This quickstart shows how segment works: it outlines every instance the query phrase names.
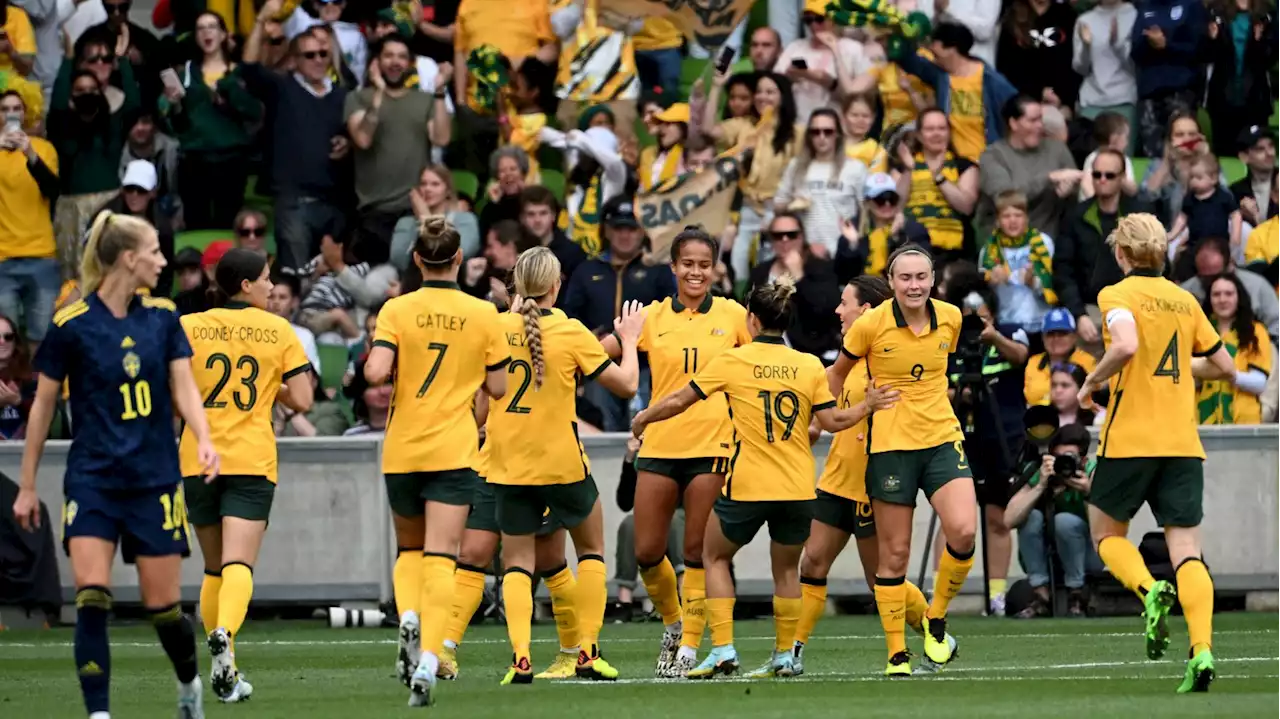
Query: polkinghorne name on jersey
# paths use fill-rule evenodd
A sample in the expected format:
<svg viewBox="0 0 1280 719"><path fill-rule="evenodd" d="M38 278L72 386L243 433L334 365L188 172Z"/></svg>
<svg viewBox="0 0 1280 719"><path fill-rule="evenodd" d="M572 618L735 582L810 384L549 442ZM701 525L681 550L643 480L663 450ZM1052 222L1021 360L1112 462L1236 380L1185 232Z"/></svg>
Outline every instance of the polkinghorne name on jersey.
<svg viewBox="0 0 1280 719"><path fill-rule="evenodd" d="M189 328L190 337L194 340L221 341L225 342L234 341L250 342L258 344L276 344L280 342L280 330L273 328L267 328L248 326L226 325L222 326L194 326Z"/></svg>
<svg viewBox="0 0 1280 719"><path fill-rule="evenodd" d="M1140 311L1147 313L1172 313L1190 316L1198 307L1188 302L1164 299L1165 298L1149 297L1143 299L1139 304Z"/></svg>

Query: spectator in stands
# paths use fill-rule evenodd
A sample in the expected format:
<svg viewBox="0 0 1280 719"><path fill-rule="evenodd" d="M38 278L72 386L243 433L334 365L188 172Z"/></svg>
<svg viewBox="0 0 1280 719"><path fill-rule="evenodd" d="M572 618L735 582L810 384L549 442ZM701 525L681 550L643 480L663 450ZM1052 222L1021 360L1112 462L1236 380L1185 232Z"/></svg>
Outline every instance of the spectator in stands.
<svg viewBox="0 0 1280 719"><path fill-rule="evenodd" d="M346 6L345 0L305 0L296 4L294 11L284 22L283 29L286 37L293 38L310 29L318 27L336 41L336 47L330 46L331 57L341 60L342 65L350 68L357 85L364 83L369 61L369 51L363 34L359 26L341 19ZM274 8L271 16L280 17L281 0L271 0L262 9Z"/></svg>
<svg viewBox="0 0 1280 719"><path fill-rule="evenodd" d="M206 311L213 308L214 304L213 298L209 290L213 285L216 266L226 252L234 247L234 242L230 240L215 240L207 245L201 255L200 264L201 274L199 283L180 292L173 300L180 314L190 314Z"/></svg>
<svg viewBox="0 0 1280 719"><path fill-rule="evenodd" d="M389 264L374 265L366 261L357 261L345 243L331 234L325 234L321 241L321 254L312 261L308 274L312 277L312 283L302 299L298 322L320 337L327 332L337 332L345 341L361 337L359 322L370 309L386 301L394 283L398 283L398 272Z"/></svg>
<svg viewBox="0 0 1280 719"><path fill-rule="evenodd" d="M236 239L236 246L241 249L249 250L267 258L270 264L271 259L267 246L268 225L267 218L261 212L251 209L244 209L237 213L233 222L233 229Z"/></svg>
<svg viewBox="0 0 1280 719"><path fill-rule="evenodd" d="M1081 77L1073 67L1073 49L1076 39L1075 27L1078 14L1072 5L1051 0L1013 0L1003 20L997 52L997 68L1019 92L1050 106L1061 108L1068 113L1074 110L1080 91Z"/></svg>
<svg viewBox="0 0 1280 719"><path fill-rule="evenodd" d="M126 121L127 134L125 146L120 159L119 172L122 181L129 164L136 160L146 160L156 168L158 184L156 190L161 214L174 224L176 229L182 227L178 177L179 144L175 139L159 130L154 112L142 107L131 121Z"/></svg>
<svg viewBox="0 0 1280 719"><path fill-rule="evenodd" d="M835 361L841 341L839 317L834 312L840 302L841 288L837 281L832 260L817 255L810 250L818 242L810 240L800 215L790 211L779 211L771 220L767 230L768 247L762 247L762 254L771 258L757 264L750 272L747 296L754 287L770 283L785 273L796 281L796 292L792 299L792 324L785 334L788 344L794 349L814 355L828 365Z"/></svg>
<svg viewBox="0 0 1280 719"><path fill-rule="evenodd" d="M296 323L301 297L301 282L296 276L278 274L272 277L272 289L269 295L267 308L269 312L288 321L296 334L310 363L317 374L321 372L321 365L315 335L308 329Z"/></svg>
<svg viewBox="0 0 1280 719"><path fill-rule="evenodd" d="M9 4L9 0L0 0L0 72L11 71L23 78L33 73L37 49L35 35L31 20L24 8Z"/></svg>
<svg viewBox="0 0 1280 719"><path fill-rule="evenodd" d="M307 373L314 388L314 395L311 407L306 413L298 413L288 407L283 403L276 403L273 408L273 428L275 436L292 437L328 437L344 435L349 428L349 423L341 405L330 397L322 386L316 373Z"/></svg>
<svg viewBox="0 0 1280 719"><path fill-rule="evenodd" d="M1207 236L1228 237L1232 247L1236 248L1241 244L1242 221L1239 205L1232 194L1225 188L1217 158L1210 154L1204 153L1191 160L1188 166L1187 192L1184 196L1182 206L1169 232L1171 250L1177 242L1182 242L1180 236L1185 229L1187 247L1194 248L1196 242ZM1175 267L1175 278L1180 279Z"/></svg>
<svg viewBox="0 0 1280 719"><path fill-rule="evenodd" d="M556 226L560 208L559 203L551 191L541 186L526 187L520 196L520 224L530 239L534 240L537 244L550 249L560 263L562 275L562 282L566 283L576 270L587 258L586 253ZM563 294L559 301L563 305Z"/></svg>
<svg viewBox="0 0 1280 719"><path fill-rule="evenodd" d="M906 200L905 214L928 229L929 242L944 262L952 259L975 257L976 251L970 219L978 202L980 182L979 168L955 148L952 142L953 128L946 115L939 108L929 108L921 111L917 120L919 149L913 152L907 141L897 143L894 154L899 166L896 183L898 195Z"/></svg>
<svg viewBox="0 0 1280 719"><path fill-rule="evenodd" d="M201 285L203 281L203 272L201 267L202 259L201 251L193 247L186 247L177 252L173 261L173 289L179 294L189 291Z"/></svg>
<svg viewBox="0 0 1280 719"><path fill-rule="evenodd" d="M1019 529L1019 555L1034 593L1032 604L1017 614L1018 619L1049 616L1049 552L1055 549L1063 574L1063 582L1068 592L1068 616L1078 618L1086 615L1084 584L1087 567L1099 565L1090 537L1086 505L1091 487L1091 478L1097 460L1087 454L1092 441L1086 428L1079 425L1068 425L1057 430L1050 441L1050 451L1042 460L1040 469L1010 500L1003 518L1005 527ZM1068 478L1054 477L1054 463L1059 455L1074 455L1080 463L1079 471ZM1040 508L1044 502L1046 490L1052 492L1054 547L1048 547L1045 535L1045 514Z"/></svg>
<svg viewBox="0 0 1280 719"><path fill-rule="evenodd" d="M1276 70L1277 33L1274 14L1276 5L1266 0L1216 0L1205 4L1209 11L1206 40L1202 46L1201 62L1211 63L1207 84L1205 105L1212 120L1214 154L1221 156L1231 156L1236 149L1236 138L1244 131L1254 125L1265 126L1269 122L1277 95Z"/></svg>
<svg viewBox="0 0 1280 719"><path fill-rule="evenodd" d="M1000 26L1001 2L997 0L933 0L934 22L940 23L944 22L963 25L975 36L970 55L994 67L996 61L996 48L997 34Z"/></svg>
<svg viewBox="0 0 1280 719"><path fill-rule="evenodd" d="M121 181L122 185L121 192L98 211L108 210L114 213L142 218L148 221L157 231L161 252L169 263L161 271L154 294L166 297L170 296L173 282L173 269L171 265L175 246L175 233L172 223L161 213L157 194L158 178L155 166L145 160L136 160L129 165Z"/></svg>
<svg viewBox="0 0 1280 719"><path fill-rule="evenodd" d="M65 107L65 103L56 100L65 98L73 73L80 69L92 72L102 88L110 113L117 114L124 108L126 100L131 94L130 109L135 109L141 104L141 97L136 78L137 74L131 63L118 63L116 40L110 33L100 31L85 32L73 46L70 58L62 63L53 93L50 108Z"/></svg>
<svg viewBox="0 0 1280 719"><path fill-rule="evenodd" d="M1050 371L1050 404L1058 414L1059 427L1071 424L1078 424L1085 427L1100 425L1105 418L1105 410L1101 409L1096 410L1085 408L1079 401L1078 395L1087 375L1083 366L1068 363L1053 366Z"/></svg>
<svg viewBox="0 0 1280 719"><path fill-rule="evenodd" d="M417 19L417 33L412 36L414 50L417 54L425 56L438 63L452 62L454 58L453 45L456 18L461 0L434 0L431 4L421 8L421 14Z"/></svg>
<svg viewBox="0 0 1280 719"><path fill-rule="evenodd" d="M857 94L846 97L841 106L841 114L845 139L845 150L847 157L863 162L869 173L888 172L888 156L878 138L871 135L876 113L876 101L873 95Z"/></svg>
<svg viewBox="0 0 1280 719"><path fill-rule="evenodd" d="M1097 294L1104 288L1121 280L1123 276L1106 241L1115 228L1120 218L1135 212L1150 211L1145 203L1122 193L1122 180L1125 157L1114 150L1104 149L1097 152L1091 176L1095 192L1094 197L1074 208L1063 223L1056 239L1053 261L1055 291L1058 297L1058 304L1067 309L1075 319L1080 337L1088 345L1096 344L1100 337L1100 314L1097 308Z"/></svg>
<svg viewBox="0 0 1280 719"><path fill-rule="evenodd" d="M659 16L649 16L644 18L642 26L632 37L638 77L641 84L646 90L657 89L663 96L674 99L678 95L683 55L681 49L685 39L683 34L671 19Z"/></svg>
<svg viewBox="0 0 1280 719"><path fill-rule="evenodd" d="M262 104L245 88L238 65L233 62L231 41L220 15L206 11L197 18L195 39L201 58L181 66L177 74L181 86L167 85L159 104L161 115L170 131L178 140L180 148L179 170L185 225L190 229L228 229L242 205L248 177L248 162L254 142L248 128L262 118Z"/></svg>
<svg viewBox="0 0 1280 719"><path fill-rule="evenodd" d="M1237 273L1229 272L1212 280L1202 309L1214 323L1222 340L1234 359L1237 371L1233 381L1213 380L1202 382L1197 397L1201 424L1257 424L1263 421L1259 397L1264 391L1273 368L1273 350L1265 327L1255 319L1248 294Z"/></svg>
<svg viewBox="0 0 1280 719"><path fill-rule="evenodd" d="M517 220L519 216L519 198L526 185L526 181L531 165L529 156L522 148L512 145L507 145L496 150L491 158L489 176L494 179L488 190L488 198L479 215L479 228L482 233L486 233L497 222L505 220Z"/></svg>
<svg viewBox="0 0 1280 719"><path fill-rule="evenodd" d="M1051 402L1051 371L1055 366L1068 364L1080 366L1086 373L1093 371L1096 361L1092 355L1077 346L1076 322L1070 311L1064 307L1054 307L1046 313L1041 326L1042 339L1045 351L1029 357L1024 371L1024 398L1029 406L1046 405Z"/></svg>
<svg viewBox="0 0 1280 719"><path fill-rule="evenodd" d="M841 90L846 98L858 94L877 93L882 114L881 125L887 132L892 132L894 128L914 123L920 111L935 106L935 90L920 78L905 71L898 63L886 60L887 46L892 36L878 32L875 47L868 45L866 49L874 63L869 74L855 78L841 78ZM888 141L891 136L884 136L883 140Z"/></svg>
<svg viewBox="0 0 1280 719"><path fill-rule="evenodd" d="M1043 316L1057 300L1053 285L1052 259L1054 247L1052 237L1029 224L1027 198L1019 190L1008 190L995 197L996 226L981 250L980 265L999 301L1000 313L997 319L1000 324L1019 327L1029 334L1040 332Z"/></svg>
<svg viewBox="0 0 1280 719"><path fill-rule="evenodd" d="M602 233L600 228L603 215L603 207L608 199L621 196L633 196L636 191L636 181L619 153L619 143L612 130L604 126L590 126L585 131L573 130L566 134L550 128L544 128L541 132L544 144L567 151L568 181L572 188L566 199L570 238L584 250L589 257L595 257L602 252Z"/></svg>
<svg viewBox="0 0 1280 719"><path fill-rule="evenodd" d="M1138 0L1135 4L1137 15L1131 38L1131 56L1136 66L1140 146L1148 158L1160 158L1166 155L1166 119L1196 107L1197 84L1201 71L1199 56L1201 43L1206 31L1208 19L1202 0Z"/></svg>
<svg viewBox="0 0 1280 719"><path fill-rule="evenodd" d="M1166 226L1171 225L1181 208L1186 194L1191 162L1197 157L1208 152L1209 148L1195 115L1188 111L1177 111L1169 117L1167 136L1161 143L1163 156L1151 161L1145 175L1139 184L1139 190L1142 197L1155 206L1156 214Z"/></svg>
<svg viewBox="0 0 1280 719"><path fill-rule="evenodd" d="M64 39L62 33L62 22L69 18L74 8L58 0L9 0L8 7L18 7L25 11L33 31L33 41L29 46L34 54L33 68L29 74L31 79L43 88L44 106L48 106L51 91L64 57ZM15 43L14 37L20 37L20 33L9 33L6 27L6 34L10 36L10 43Z"/></svg>
<svg viewBox="0 0 1280 719"><path fill-rule="evenodd" d="M1094 193L1092 174L1094 170L1093 163L1101 149L1108 148L1124 156L1124 175L1121 185L1121 191L1130 196L1137 195L1138 189L1133 170L1133 164L1128 155L1131 131L1129 122L1121 113L1103 112L1094 119L1092 132L1095 148L1086 158L1081 167L1082 174L1078 196L1080 201L1088 200Z"/></svg>
<svg viewBox="0 0 1280 719"><path fill-rule="evenodd" d="M1005 124L1001 117L1002 108L1018 91L993 67L969 55L975 38L963 24L941 23L934 28L929 49L933 56L932 60L907 50L894 59L903 70L919 78L934 89L938 104L950 120L953 144L958 155L976 162L988 145L1000 139Z"/></svg>
<svg viewBox="0 0 1280 719"><path fill-rule="evenodd" d="M1132 31L1137 15L1133 6L1121 0L1102 0L1099 4L1081 15L1075 23L1072 66L1083 78L1079 99L1079 111L1083 117L1095 120L1105 113L1115 113L1125 120L1125 127L1131 137L1137 126L1136 104L1137 98L1137 82L1131 54ZM1125 147L1131 143L1127 137Z"/></svg>
<svg viewBox="0 0 1280 719"><path fill-rule="evenodd" d="M36 381L30 366L30 349L26 338L19 332L19 328L8 316L0 315L0 440L24 439L28 414L34 398Z"/></svg>
<svg viewBox="0 0 1280 719"><path fill-rule="evenodd" d="M683 103L676 103L654 116L658 124L656 137L657 143L641 150L636 168L640 190L645 191L675 178L684 173L684 145L688 137L690 118L690 105Z"/></svg>
<svg viewBox="0 0 1280 719"><path fill-rule="evenodd" d="M785 75L791 83L796 106L796 122L804 124L816 109L837 107L831 92L837 88L839 77L856 78L867 73L871 66L860 41L835 36L832 23L825 17L825 3L820 0L808 0L802 18L808 37L794 40L786 46L773 69L776 73Z"/></svg>
<svg viewBox="0 0 1280 719"><path fill-rule="evenodd" d="M1246 268L1270 280L1280 294L1280 275L1277 270L1277 257L1280 257L1280 216L1273 214L1270 218L1260 224L1251 231L1244 245L1244 263ZM1273 176L1270 193L1269 204L1273 212L1280 203L1280 176Z"/></svg>
<svg viewBox="0 0 1280 719"><path fill-rule="evenodd" d="M1224 238L1204 238L1195 250L1194 259L1196 275L1180 284L1182 288L1192 293L1199 301L1204 302L1208 296L1208 289L1217 276L1227 273L1234 273L1244 291L1256 320L1264 325L1273 345L1280 336L1280 308L1277 304L1277 297L1272 283L1254 272L1236 272L1235 266L1229 246Z"/></svg>
<svg viewBox="0 0 1280 719"><path fill-rule="evenodd" d="M635 48L630 35L642 29L644 20L633 21L628 28L611 29L598 22L595 2L588 9L585 2L556 3L559 7L551 13L551 25L561 44L559 63L559 78L565 94L561 99L556 117L562 127L573 127L584 108L599 104L607 106L615 117L615 131L623 144L633 140L640 89Z"/></svg>
<svg viewBox="0 0 1280 719"><path fill-rule="evenodd" d="M1057 140L1044 137L1042 105L1031 98L1021 94L1007 102L1002 112L1007 129L1006 138L986 148L979 163L981 193L976 221L980 233L988 231L994 223L994 202L996 197L1008 190L1021 190L1027 198L1030 225L1050 235L1056 235L1070 198L1075 194L1082 174L1066 145Z"/></svg>
<svg viewBox="0 0 1280 719"><path fill-rule="evenodd" d="M429 165L422 170L418 185L408 192L413 212L402 217L397 221L391 240L390 261L401 272L407 271L412 265L412 247L416 240L421 222L428 216L443 215L458 232L461 238L461 248L466 259L479 254L481 247L479 226L475 214L460 208L451 172L446 168L438 165Z"/></svg>
<svg viewBox="0 0 1280 719"><path fill-rule="evenodd" d="M927 249L931 247L930 235L927 229L903 210L897 183L886 173L875 173L868 178L865 185L862 213L856 225L847 221L842 226L842 240L835 257L835 270L841 286L859 274L883 275L888 257L903 244L912 243Z"/></svg>
<svg viewBox="0 0 1280 719"><path fill-rule="evenodd" d="M423 168L430 163L432 143L442 147L449 142L451 118L441 104L448 78L437 78L438 94L428 95L406 86L412 60L407 41L397 34L380 39L369 73L370 86L348 96L343 110L354 147L355 183L360 218L352 252L363 262L382 264L389 259L391 238L395 225L402 216L412 210L409 193L419 185Z"/></svg>
<svg viewBox="0 0 1280 719"><path fill-rule="evenodd" d="M26 338L38 344L42 339L52 317L60 283L50 206L59 189L59 158L53 146L43 138L27 134L33 130L33 119L38 118L38 107L34 114L28 111L27 102L39 102L38 86L22 81L27 97L12 87L0 93L0 179L0 264L0 313L9 318L22 318Z"/></svg>
<svg viewBox="0 0 1280 719"><path fill-rule="evenodd" d="M753 93L753 115L715 123L715 110L727 78L726 74L716 74L704 117L703 130L723 146L730 147L746 144L755 148L751 168L741 185L743 201L737 226L737 235L731 247L731 266L735 277L745 278L748 273L753 242L772 213L772 202L785 168L798 150L803 129L796 125L797 112L789 81L783 76L773 73L759 73ZM756 127L767 114L769 119L761 128Z"/></svg>
<svg viewBox="0 0 1280 719"><path fill-rule="evenodd" d="M86 32L99 33L114 40L115 47L124 49L124 55L132 65L138 78L144 107L152 107L159 96L161 85L159 78L161 55L161 43L150 30L129 20L129 12L132 6L132 0L102 0L102 6L107 15L107 21L89 28Z"/></svg>
<svg viewBox="0 0 1280 719"><path fill-rule="evenodd" d="M783 43L777 30L767 26L755 29L750 37L747 59L748 67L734 67L735 71L740 73L753 72L772 72L777 65L782 52Z"/></svg>
<svg viewBox="0 0 1280 719"><path fill-rule="evenodd" d="M831 259L835 257L844 220L856 221L860 213L860 201L867 176L867 167L860 161L847 157L844 135L837 111L824 107L817 110L810 116L802 149L788 165L773 201L775 207L796 213L803 221L812 253L821 258Z"/></svg>
<svg viewBox="0 0 1280 719"><path fill-rule="evenodd" d="M751 118L754 113L754 91L756 76L752 71L732 75L727 79L723 93L725 100L718 122L742 117ZM708 117L714 118L714 112L708 114L706 110L707 97L704 91L702 78L698 78L693 84L690 93L690 121L689 138L704 133L704 123Z"/></svg>
<svg viewBox="0 0 1280 719"><path fill-rule="evenodd" d="M513 269L526 237L520 225L515 220L503 220L494 224L486 235L484 251L481 256L466 261L466 270L460 282L463 290L476 297L492 302L501 309L509 308L511 299L510 293L513 289Z"/></svg>
<svg viewBox="0 0 1280 719"><path fill-rule="evenodd" d="M329 59L327 73L332 81L350 93L355 91L361 87L361 81L354 68L346 58L334 28L326 24L320 24L306 30L320 41L322 49L326 52Z"/></svg>
<svg viewBox="0 0 1280 719"><path fill-rule="evenodd" d="M376 41L391 35L399 35L409 40L414 59L409 85L416 85L423 93L434 94L438 89L445 93L443 108L452 117L457 110L448 95L448 82L438 86L437 82L441 75L441 65L436 58L423 52L424 48L430 50L434 49L434 44L419 41L423 36L416 33L414 19L401 13L396 6L377 11L371 41ZM438 32L441 28L429 19L421 19L417 24L425 32ZM439 162L443 160L444 147L434 146L432 150L432 162ZM431 9L434 17L438 17L443 11L442 3L435 3ZM451 63L452 57L451 50L442 61ZM451 29L447 35L451 41L452 33ZM452 11L456 14L456 2Z"/></svg>
<svg viewBox="0 0 1280 719"><path fill-rule="evenodd" d="M291 42L293 72L279 72L259 64L266 24L271 16L264 7L246 44L242 72L251 91L265 102L267 110L266 144L271 148L270 174L275 186L275 229L279 267L288 272L296 272L315 256L325 227L340 232L345 198L342 162L349 150L343 111L346 92L336 86L326 73L328 57L319 40L310 34L301 34Z"/></svg>
<svg viewBox="0 0 1280 719"><path fill-rule="evenodd" d="M1231 186L1231 190L1246 221L1255 228L1270 217L1275 217L1280 209L1270 198L1276 177L1276 143L1273 135L1264 125L1254 125L1244 129L1239 136L1237 146L1239 159L1248 167L1246 176Z"/></svg>

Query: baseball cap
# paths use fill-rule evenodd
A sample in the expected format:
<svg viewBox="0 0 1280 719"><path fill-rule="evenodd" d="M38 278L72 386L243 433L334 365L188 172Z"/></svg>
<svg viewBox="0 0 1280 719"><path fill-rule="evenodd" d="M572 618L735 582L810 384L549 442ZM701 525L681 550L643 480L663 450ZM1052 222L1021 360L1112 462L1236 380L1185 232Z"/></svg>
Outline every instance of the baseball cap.
<svg viewBox="0 0 1280 719"><path fill-rule="evenodd" d="M867 199L873 199L890 192L897 194L897 185L894 179L889 175L885 173L876 173L869 176L866 181L864 188L864 197Z"/></svg>
<svg viewBox="0 0 1280 719"><path fill-rule="evenodd" d="M612 227L640 228L640 224L636 216L633 200L629 197L619 196L608 201L602 209L602 224Z"/></svg>
<svg viewBox="0 0 1280 719"><path fill-rule="evenodd" d="M201 265L202 269L207 270L216 265L227 252L235 247L234 241L228 240L216 240L208 245L203 252L201 259Z"/></svg>
<svg viewBox="0 0 1280 719"><path fill-rule="evenodd" d="M146 192L154 191L158 183L157 173L155 167L149 160L134 160L128 163L121 183L122 187L137 187Z"/></svg>
<svg viewBox="0 0 1280 719"><path fill-rule="evenodd" d="M663 123L683 123L688 124L690 121L691 110L689 105L685 103L676 103L654 116L657 121Z"/></svg>
<svg viewBox="0 0 1280 719"><path fill-rule="evenodd" d="M406 37L412 37L414 33L414 26L411 15L401 12L395 7L389 7L381 10L376 13L376 18L381 21L389 23L395 26L397 33Z"/></svg>
<svg viewBox="0 0 1280 719"><path fill-rule="evenodd" d="M200 268L202 264L202 253L198 250L192 247L186 247L176 253L173 263L175 270L196 269Z"/></svg>
<svg viewBox="0 0 1280 719"><path fill-rule="evenodd" d="M828 0L805 0L803 7L803 13L825 17L827 13Z"/></svg>
<svg viewBox="0 0 1280 719"><path fill-rule="evenodd" d="M1242 129L1237 139L1239 151L1246 151L1252 148L1263 139L1275 139L1268 127L1257 125L1253 125Z"/></svg>
<svg viewBox="0 0 1280 719"><path fill-rule="evenodd" d="M1076 322L1074 318L1066 308L1060 307L1056 307L1049 310L1043 319L1042 328L1042 333L1055 332L1076 332Z"/></svg>

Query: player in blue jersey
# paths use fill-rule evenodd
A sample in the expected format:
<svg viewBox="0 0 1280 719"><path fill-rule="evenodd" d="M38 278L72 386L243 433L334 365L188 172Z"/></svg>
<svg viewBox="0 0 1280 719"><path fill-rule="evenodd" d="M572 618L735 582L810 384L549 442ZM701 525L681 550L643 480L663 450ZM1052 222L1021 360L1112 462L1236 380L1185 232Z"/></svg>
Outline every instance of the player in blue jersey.
<svg viewBox="0 0 1280 719"><path fill-rule="evenodd" d="M109 719L110 660L107 625L113 599L108 583L117 544L126 561L137 565L141 597L179 680L178 719L203 719L194 628L180 610L180 560L190 552L173 416L173 406L197 438L200 465L211 480L220 467L190 364L192 352L172 301L137 295L141 288L154 288L165 262L154 227L140 219L103 212L91 228L80 272L85 297L59 311L37 353L38 388L30 413L15 514L22 528L32 531L40 522L36 475L63 380L69 382L71 411L76 427L64 476L63 537L75 578L77 614L73 652L89 719Z"/></svg>

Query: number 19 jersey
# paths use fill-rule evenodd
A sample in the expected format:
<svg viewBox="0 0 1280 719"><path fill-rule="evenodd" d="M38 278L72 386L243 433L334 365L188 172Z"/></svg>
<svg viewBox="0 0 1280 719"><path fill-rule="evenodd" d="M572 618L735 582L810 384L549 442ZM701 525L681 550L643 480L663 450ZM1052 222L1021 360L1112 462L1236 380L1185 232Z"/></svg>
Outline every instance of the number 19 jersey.
<svg viewBox="0 0 1280 719"><path fill-rule="evenodd" d="M463 293L455 282L424 281L420 290L389 300L378 315L373 344L396 352L393 374L394 389L382 457L383 472L389 474L448 471L473 467L478 449L478 432L473 412L474 395L483 386L487 372L504 368L511 358L494 305Z"/></svg>
<svg viewBox="0 0 1280 719"><path fill-rule="evenodd" d="M311 368L296 332L286 320L263 310L238 302L228 302L224 307L181 317L181 322L195 354L192 361L193 374L201 395L213 442L220 456L220 472L225 475L263 476L274 483L277 479L277 450L272 423L272 411L283 381ZM190 427L185 427L180 442L181 471L184 477L197 476L202 470L197 454L197 441Z"/></svg>
<svg viewBox="0 0 1280 719"><path fill-rule="evenodd" d="M1156 457L1206 457L1200 440L1195 381L1191 374L1191 357L1214 354L1222 342L1193 295L1155 273L1139 270L1099 293L1099 307L1104 319L1103 340L1108 347L1111 342L1110 323L1119 317L1132 317L1138 334L1138 351L1112 379L1110 407L1100 437L1099 456L1113 458Z"/></svg>

